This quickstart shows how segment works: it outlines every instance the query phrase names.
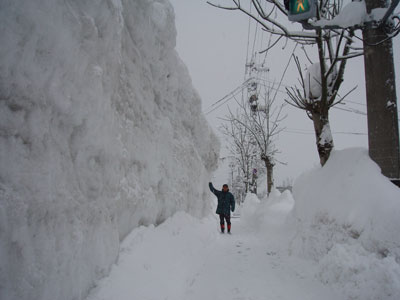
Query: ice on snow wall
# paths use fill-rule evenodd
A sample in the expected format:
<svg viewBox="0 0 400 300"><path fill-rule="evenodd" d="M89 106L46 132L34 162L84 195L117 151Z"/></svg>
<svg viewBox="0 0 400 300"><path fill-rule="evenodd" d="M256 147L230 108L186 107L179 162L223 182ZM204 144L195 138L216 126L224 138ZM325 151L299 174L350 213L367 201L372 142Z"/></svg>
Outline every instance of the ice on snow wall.
<svg viewBox="0 0 400 300"><path fill-rule="evenodd" d="M187 70L174 50L176 37L173 9L167 0L1 0L0 5L0 298L25 300L83 299L97 279L105 275L117 256L121 239L133 228L142 224L159 223L178 210L183 210L200 217L209 209L206 194L208 175L216 166L219 145L201 113L200 99L193 89Z"/></svg>

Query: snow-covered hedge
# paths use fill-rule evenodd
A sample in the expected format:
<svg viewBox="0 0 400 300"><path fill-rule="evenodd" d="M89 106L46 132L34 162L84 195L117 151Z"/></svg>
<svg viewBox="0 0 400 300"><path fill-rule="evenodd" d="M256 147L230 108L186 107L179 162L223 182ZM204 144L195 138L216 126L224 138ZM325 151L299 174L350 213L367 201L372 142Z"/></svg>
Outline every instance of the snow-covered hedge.
<svg viewBox="0 0 400 300"><path fill-rule="evenodd" d="M0 299L50 299L82 299L97 279L105 275L118 255L120 241L135 227L142 224L160 223L178 210L183 210L200 217L209 209L207 185L209 172L215 167L219 144L202 116L200 99L192 87L188 72L174 50L176 37L173 9L167 0L7 0L0 2L0 292Z"/></svg>

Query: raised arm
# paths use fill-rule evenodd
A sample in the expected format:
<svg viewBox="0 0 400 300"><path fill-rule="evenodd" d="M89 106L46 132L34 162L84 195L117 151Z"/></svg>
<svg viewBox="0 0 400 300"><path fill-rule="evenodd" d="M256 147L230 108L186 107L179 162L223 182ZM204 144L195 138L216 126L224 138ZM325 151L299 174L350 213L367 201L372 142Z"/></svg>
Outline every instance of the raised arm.
<svg viewBox="0 0 400 300"><path fill-rule="evenodd" d="M210 181L209 183L209 187L211 192L214 193L218 198L218 196L220 192L221 191L219 191L214 188L212 183Z"/></svg>

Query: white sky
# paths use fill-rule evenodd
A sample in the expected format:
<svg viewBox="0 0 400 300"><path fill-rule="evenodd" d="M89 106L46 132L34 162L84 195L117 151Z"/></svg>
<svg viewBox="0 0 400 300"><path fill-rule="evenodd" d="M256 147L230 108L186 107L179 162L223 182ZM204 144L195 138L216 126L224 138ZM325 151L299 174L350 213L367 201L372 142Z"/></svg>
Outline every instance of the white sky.
<svg viewBox="0 0 400 300"><path fill-rule="evenodd" d="M195 88L201 96L203 111L237 87L244 81L249 18L240 12L222 10L209 6L205 0L170 0L175 9L177 33L177 50L188 68ZM288 129L281 133L276 143L281 152L277 157L278 160L287 163L287 165L277 164L274 171L277 186L288 177L294 179L303 172L318 164L319 160L316 148L312 123L303 111L286 105L285 111L288 116L282 125ZM367 133L367 121L366 116L337 109L330 109L330 116L331 127L336 150L351 147L368 147L367 135L342 134L346 132ZM357 90L347 99L361 104L349 103L338 107L345 108L351 108L366 112L363 57L349 60L345 74L345 81L341 89L342 95L357 85ZM266 62L270 70L268 79L279 81L294 46L291 42L284 47L284 42L281 42L268 53ZM236 107L233 99L210 114L206 115L207 119L218 136L223 136L217 130L222 121L217 118L227 116L228 107ZM297 83L298 74L295 65L291 63L282 84L293 85ZM399 37L394 40L395 48L395 62L397 74L399 74ZM218 184L226 180L222 176L228 176L226 166L216 173L215 179ZM270 36L265 34L262 38L260 34L255 49L260 50ZM254 40L254 34L255 22L251 23L251 40ZM278 102L283 101L285 95L278 92ZM221 149L221 156L229 155L227 150ZM311 56L315 56L316 48L310 49ZM222 0L218 3L231 3L227 0ZM308 62L302 60L304 69ZM397 92L400 92L399 84L397 79ZM301 55L301 51L297 49L296 54Z"/></svg>

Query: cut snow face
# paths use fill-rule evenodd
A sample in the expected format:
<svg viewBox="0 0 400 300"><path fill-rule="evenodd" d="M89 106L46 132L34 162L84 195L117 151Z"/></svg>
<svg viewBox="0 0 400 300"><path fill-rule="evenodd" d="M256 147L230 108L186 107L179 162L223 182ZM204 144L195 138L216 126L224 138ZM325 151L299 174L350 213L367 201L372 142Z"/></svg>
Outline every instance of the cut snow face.
<svg viewBox="0 0 400 300"><path fill-rule="evenodd" d="M219 144L201 113L201 102L191 83L188 72L174 49L176 38L173 8L166 0L106 0L90 1L17 0L0 2L0 10L0 223L0 299L81 299L96 280L107 274L118 255L119 241L138 225L160 223L180 209L200 217L210 210L210 204L207 197L207 184L210 172L216 167Z"/></svg>

